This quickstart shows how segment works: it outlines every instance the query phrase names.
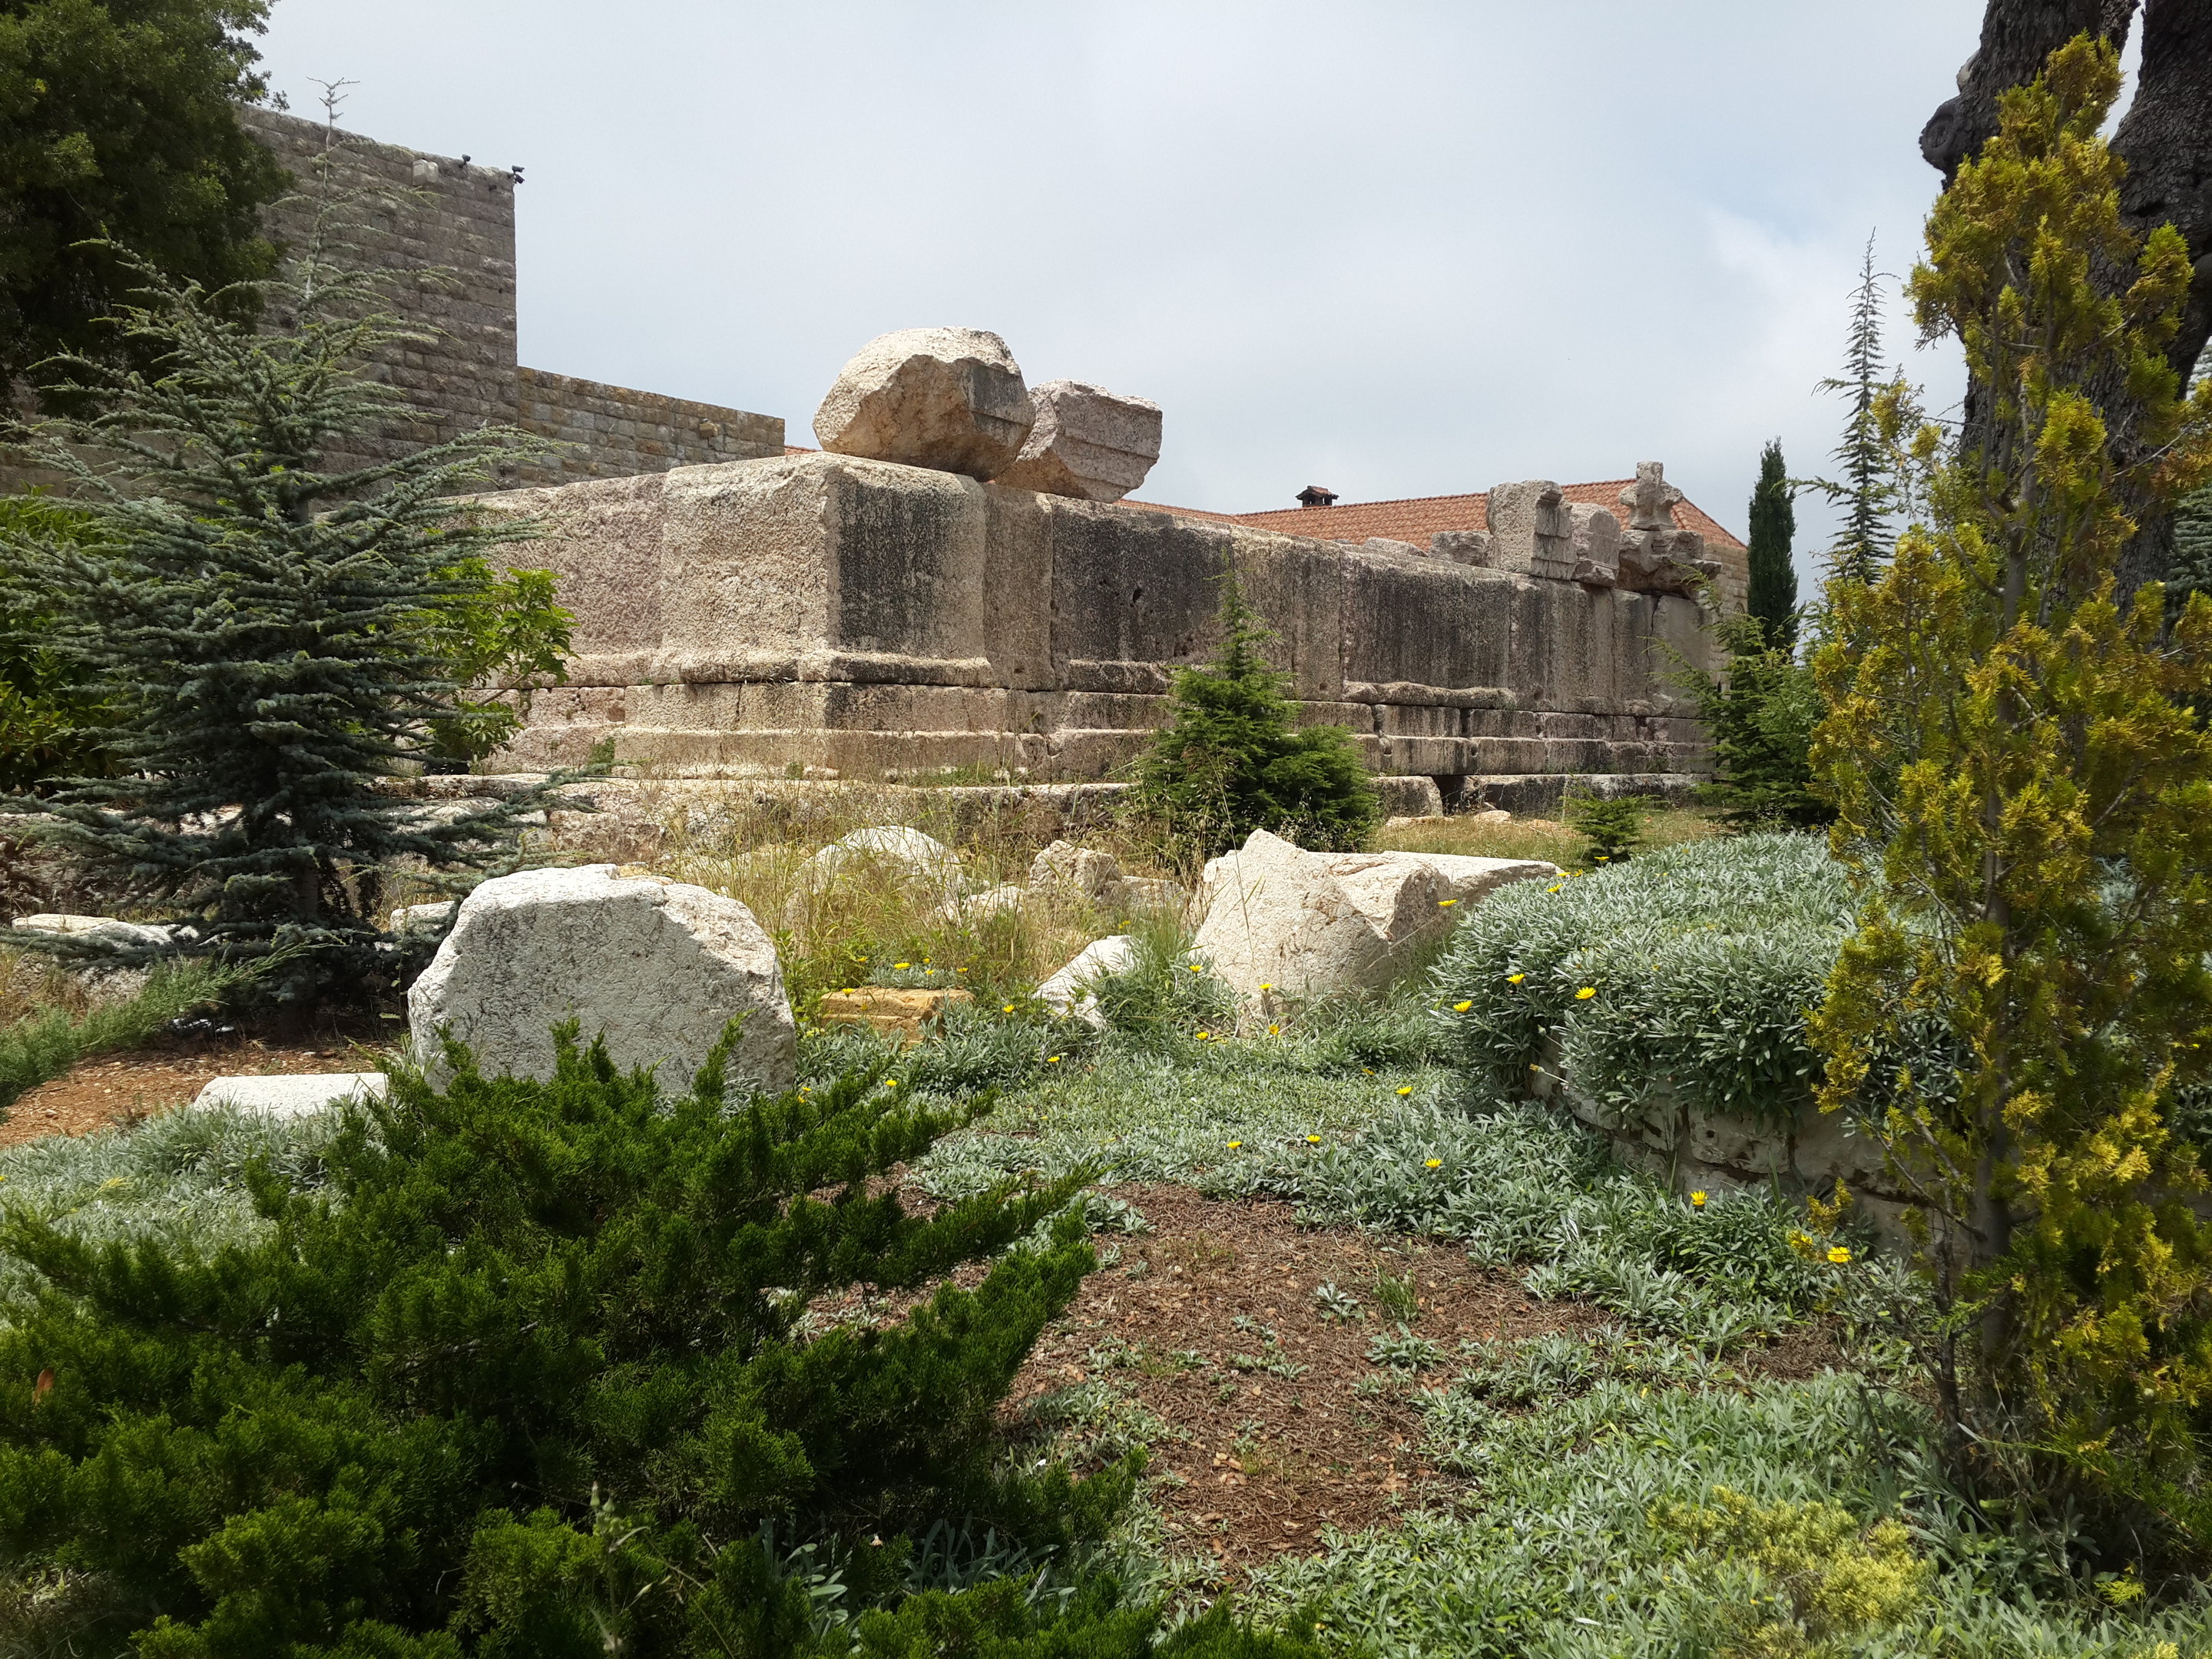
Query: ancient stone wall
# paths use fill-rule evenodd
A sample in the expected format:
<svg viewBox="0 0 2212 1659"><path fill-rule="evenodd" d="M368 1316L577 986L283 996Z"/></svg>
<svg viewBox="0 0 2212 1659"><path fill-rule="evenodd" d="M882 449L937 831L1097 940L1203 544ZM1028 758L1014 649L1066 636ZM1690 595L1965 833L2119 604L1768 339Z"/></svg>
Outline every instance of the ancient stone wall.
<svg viewBox="0 0 2212 1659"><path fill-rule="evenodd" d="M383 369L426 418L382 434L363 447L379 458L483 424L514 422L518 407L514 179L509 170L477 166L375 142L282 112L251 107L240 112L245 125L295 176L294 192L272 208L266 222L272 236L295 250L308 244L319 211L348 246L338 257L347 263L399 275L386 300L405 322L433 337L396 351ZM329 191L320 190L317 159L328 149L331 160Z"/></svg>
<svg viewBox="0 0 2212 1659"><path fill-rule="evenodd" d="M523 368L519 370L519 425L563 447L529 471L532 482L552 484L662 471L672 466L781 456L784 451L784 421L773 417Z"/></svg>
<svg viewBox="0 0 2212 1659"><path fill-rule="evenodd" d="M1672 652L1701 661L1710 649L1695 600L1302 538L1227 522L1038 494L943 471L833 455L807 454L503 493L489 503L538 516L547 533L520 555L556 569L579 623L571 684L538 696L532 724L504 760L516 767L574 763L611 738L617 759L673 775L828 769L854 778L974 766L1023 769L1034 777L1101 777L1133 754L1164 719L1170 673L1214 648L1219 577L1231 570L1279 637L1276 654L1311 720L1346 724L1376 771L1431 775L1462 800L1468 777L1694 772L1705 756L1701 731L1667 684Z"/></svg>
<svg viewBox="0 0 2212 1659"><path fill-rule="evenodd" d="M520 367L517 343L514 173L387 144L276 111L247 107L240 120L295 176L294 191L271 208L265 223L273 238L295 251L310 244L320 216L341 263L396 274L385 301L404 322L428 337L396 348L374 369L404 392L418 413L330 457L338 465L381 459L483 424L518 425L562 447L540 460L502 471L502 484L546 484L664 470L673 465L778 456L784 451L782 419ZM0 464L0 491L62 480ZM328 183L318 160L329 153Z"/></svg>

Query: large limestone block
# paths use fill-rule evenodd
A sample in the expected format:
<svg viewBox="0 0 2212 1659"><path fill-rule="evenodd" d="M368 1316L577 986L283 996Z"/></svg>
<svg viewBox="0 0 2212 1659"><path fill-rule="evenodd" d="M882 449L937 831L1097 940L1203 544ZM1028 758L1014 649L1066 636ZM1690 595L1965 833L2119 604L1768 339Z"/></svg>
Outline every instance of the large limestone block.
<svg viewBox="0 0 2212 1659"><path fill-rule="evenodd" d="M1232 988L1249 999L1273 991L1293 996L1315 996L1376 982L1388 975L1394 935L1413 932L1418 918L1447 896L1441 878L1425 870L1353 855L1335 857L1308 852L1264 830L1257 830L1240 849L1208 862L1202 875L1196 946Z"/></svg>
<svg viewBox="0 0 2212 1659"><path fill-rule="evenodd" d="M213 1079L194 1097L194 1109L223 1107L282 1121L313 1115L354 1101L380 1101L386 1097L390 1079L381 1072L228 1076Z"/></svg>
<svg viewBox="0 0 2212 1659"><path fill-rule="evenodd" d="M1036 422L1036 411L1018 367L1001 338L993 332L963 328L939 327L898 331L873 339L845 365L816 413L812 427L824 451L991 479L1018 458Z"/></svg>
<svg viewBox="0 0 2212 1659"><path fill-rule="evenodd" d="M444 1072L439 1034L444 1029L470 1048L484 1073L550 1078L555 1060L551 1026L574 1018L586 1042L604 1033L611 1057L619 1067L653 1066L672 1087L686 1087L731 1018L744 1016L742 1033L728 1066L732 1083L787 1088L795 1074L796 1031L773 944L744 905L703 889L649 876L624 877L611 865L531 871L483 883L464 900L450 934L409 993L409 1019L416 1060L435 1078Z"/></svg>
<svg viewBox="0 0 2212 1659"><path fill-rule="evenodd" d="M1124 876L1119 863L1112 855L1058 838L1037 854L1028 874L1030 887L1042 890L1055 889L1093 901L1107 901L1123 884Z"/></svg>
<svg viewBox="0 0 2212 1659"><path fill-rule="evenodd" d="M1618 576L1620 533L1617 518L1605 509L1586 503L1569 503L1571 530L1569 545L1574 562L1573 580L1589 586L1613 586Z"/></svg>
<svg viewBox="0 0 2212 1659"><path fill-rule="evenodd" d="M1163 416L1159 406L1145 399L1115 394L1095 385L1065 380L1045 382L1030 390L1036 419L1016 460L994 481L1018 489L1102 502L1117 501L1140 485L1160 453Z"/></svg>
<svg viewBox="0 0 2212 1659"><path fill-rule="evenodd" d="M1486 521L1492 539L1493 563L1498 568L1532 575L1566 579L1573 575L1572 519L1561 487L1550 480L1528 480L1496 485L1487 493Z"/></svg>
<svg viewBox="0 0 2212 1659"><path fill-rule="evenodd" d="M1307 998L1384 982L1408 959L1413 948L1449 927L1469 905L1510 882L1558 873L1556 866L1536 860L1496 860L1403 852L1338 854L1310 853L1265 831L1255 831L1242 848L1206 865L1200 899L1204 912L1195 945L1231 988L1249 998L1272 992Z"/></svg>

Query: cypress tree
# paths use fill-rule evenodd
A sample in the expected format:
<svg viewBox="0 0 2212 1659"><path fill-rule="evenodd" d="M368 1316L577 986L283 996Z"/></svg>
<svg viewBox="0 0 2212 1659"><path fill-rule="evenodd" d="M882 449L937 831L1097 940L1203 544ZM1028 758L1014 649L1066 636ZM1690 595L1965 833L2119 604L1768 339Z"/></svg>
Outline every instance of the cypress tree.
<svg viewBox="0 0 2212 1659"><path fill-rule="evenodd" d="M1787 651L1796 643L1797 585L1792 555L1795 520L1792 495L1778 437L1762 450L1759 475L1749 503L1748 580L1747 611L1761 625L1766 643Z"/></svg>
<svg viewBox="0 0 2212 1659"><path fill-rule="evenodd" d="M424 749L433 723L454 718L459 702L451 636L497 579L483 556L534 532L528 521L478 512L454 500L538 442L514 428L483 428L378 464L331 468L323 457L410 415L399 394L361 371L411 335L380 304L380 277L334 265L317 242L258 298L289 326L258 333L234 296L173 279L117 248L138 280L141 302L121 309L126 362L61 358L74 416L27 435L33 454L74 480L73 534L41 534L35 514L0 518L0 575L10 613L45 616L48 647L87 672L110 717L101 738L114 775L68 777L45 799L34 833L131 882L179 915L174 950L234 963L261 962L263 993L296 1009L383 972L383 872L402 860L456 871L506 857L522 801L441 817L378 787ZM100 953L140 961L148 947L100 946Z"/></svg>
<svg viewBox="0 0 2212 1659"><path fill-rule="evenodd" d="M1175 835L1198 840L1209 858L1242 842L1254 830L1267 829L1316 850L1357 848L1381 817L1379 799L1348 731L1339 726L1297 726L1297 705L1264 652L1273 635L1246 602L1232 573L1223 577L1220 611L1221 642L1212 664L1177 670L1170 686L1170 721L1139 763L1137 805Z"/></svg>

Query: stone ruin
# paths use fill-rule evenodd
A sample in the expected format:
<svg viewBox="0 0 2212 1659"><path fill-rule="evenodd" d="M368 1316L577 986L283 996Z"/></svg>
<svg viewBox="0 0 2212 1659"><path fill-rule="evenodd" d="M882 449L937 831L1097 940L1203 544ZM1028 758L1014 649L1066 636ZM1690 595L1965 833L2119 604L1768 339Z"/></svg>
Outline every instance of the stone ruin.
<svg viewBox="0 0 2212 1659"><path fill-rule="evenodd" d="M515 769L575 765L604 750L662 775L908 776L966 768L1042 780L1100 778L1132 756L1164 720L1170 674L1212 650L1221 577L1231 573L1279 638L1275 653L1309 719L1347 726L1376 772L1436 778L1447 802L1540 805L1515 787L1592 775L1640 787L1685 782L1704 765L1704 734L1669 681L1678 662L1710 662L1704 605L1718 567L1672 514L1681 497L1656 463L1641 464L1616 515L1541 480L1503 483L1489 492L1486 529L1439 533L1430 543L1335 541L1125 501L1159 453L1158 406L1073 380L1028 387L1003 340L981 330L908 330L872 341L842 372L814 420L823 450L495 494L484 504L539 518L544 536L517 556L553 568L578 622L569 685L538 695L528 726L501 758Z"/></svg>

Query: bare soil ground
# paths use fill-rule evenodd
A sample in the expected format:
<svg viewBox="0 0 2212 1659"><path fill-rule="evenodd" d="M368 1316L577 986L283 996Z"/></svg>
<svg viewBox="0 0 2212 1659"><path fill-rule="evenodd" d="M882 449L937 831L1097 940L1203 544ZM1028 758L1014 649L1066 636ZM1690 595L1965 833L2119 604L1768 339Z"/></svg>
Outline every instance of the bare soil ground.
<svg viewBox="0 0 2212 1659"><path fill-rule="evenodd" d="M64 1075L25 1093L0 1116L0 1149L53 1133L76 1135L137 1121L190 1102L206 1084L219 1076L372 1070L378 1065L374 1049L324 1032L290 1042L235 1034L204 1039L173 1037L130 1053L96 1056L80 1061Z"/></svg>

